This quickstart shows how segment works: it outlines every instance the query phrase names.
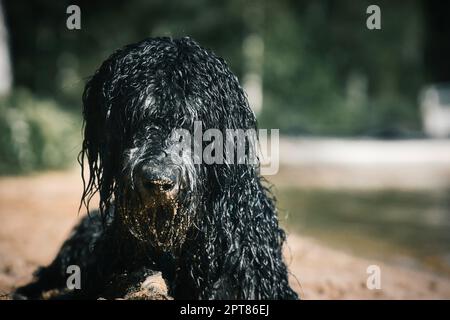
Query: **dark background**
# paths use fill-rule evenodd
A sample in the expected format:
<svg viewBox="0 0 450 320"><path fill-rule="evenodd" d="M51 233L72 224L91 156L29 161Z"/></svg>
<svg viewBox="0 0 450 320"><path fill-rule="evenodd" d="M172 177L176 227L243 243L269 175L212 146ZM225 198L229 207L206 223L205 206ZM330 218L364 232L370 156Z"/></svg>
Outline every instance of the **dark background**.
<svg viewBox="0 0 450 320"><path fill-rule="evenodd" d="M298 1L292 0L270 1L208 1L204 0L180 1L59 1L42 0L38 1L5 1L4 7L10 42L15 87L27 89L37 96L50 97L68 109L80 110L80 95L84 81L112 51L124 45L151 36L166 35L176 37L188 35L225 58L235 73L242 78L249 62L243 58L242 43L249 33L257 33L264 42L263 84L264 103L260 119L265 126L281 128L284 133L316 135L366 135L379 136L418 135L421 129L418 112L417 95L422 86L429 83L450 81L450 25L447 15L450 10L449 1L376 1L382 11L382 30L368 30L365 25L367 17L366 8L374 1ZM69 4L78 4L81 9L82 30L69 30L65 27L67 16L66 9ZM364 96L358 106L353 106L348 91L352 79L364 81Z"/></svg>

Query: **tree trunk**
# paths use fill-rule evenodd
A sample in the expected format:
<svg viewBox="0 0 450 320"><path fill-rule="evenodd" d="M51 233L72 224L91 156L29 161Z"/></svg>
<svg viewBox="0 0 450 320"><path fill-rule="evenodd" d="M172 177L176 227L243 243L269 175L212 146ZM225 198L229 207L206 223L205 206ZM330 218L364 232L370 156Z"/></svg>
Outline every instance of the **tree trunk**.
<svg viewBox="0 0 450 320"><path fill-rule="evenodd" d="M8 42L8 34L3 12L3 6L0 0L0 96L6 95L10 92L12 84L11 59L10 61Z"/></svg>

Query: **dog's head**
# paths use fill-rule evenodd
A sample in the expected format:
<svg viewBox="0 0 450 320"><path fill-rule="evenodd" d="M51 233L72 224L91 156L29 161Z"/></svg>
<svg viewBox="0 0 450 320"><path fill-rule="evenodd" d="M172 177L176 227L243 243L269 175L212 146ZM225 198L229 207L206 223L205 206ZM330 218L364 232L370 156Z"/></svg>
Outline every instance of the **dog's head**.
<svg viewBox="0 0 450 320"><path fill-rule="evenodd" d="M191 39L154 38L127 46L111 55L87 83L83 96L85 128L82 150L80 156L81 166L86 159L89 169L89 176L86 181L82 200L86 206L97 191L100 195L100 211L106 216L112 204L117 208L118 217L134 236L164 250L171 250L179 247L184 241L189 229L193 227L199 216L205 209L205 204L221 188L227 188L227 179L238 175L237 171L228 165L222 166L199 164L195 162L191 152L180 152L180 131L194 134L195 124L200 122L203 130L216 129L222 132L230 128L247 130L256 128L256 121L242 89L224 61L201 47Z"/></svg>

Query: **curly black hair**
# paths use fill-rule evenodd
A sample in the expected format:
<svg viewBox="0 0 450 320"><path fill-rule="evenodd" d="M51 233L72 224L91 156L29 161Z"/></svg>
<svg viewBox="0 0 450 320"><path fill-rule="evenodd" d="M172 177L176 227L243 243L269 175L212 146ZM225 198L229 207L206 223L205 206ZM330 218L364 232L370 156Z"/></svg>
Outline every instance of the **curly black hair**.
<svg viewBox="0 0 450 320"><path fill-rule="evenodd" d="M76 294L81 297L118 296L124 292L107 289L117 276L134 272L143 268L160 271L168 283L170 295L177 299L298 299L297 295L288 284L288 269L283 261L282 252L285 235L278 222L274 198L261 177L259 164L237 163L234 152L221 163L199 163L175 150L174 130L179 128L195 134L195 123L201 123L204 130L215 129L226 135L228 129L257 130L256 118L236 77L230 70L224 60L198 45L193 39L186 37L181 39L163 38L151 38L124 47L111 55L88 82L83 95L84 139L79 159L82 168L86 168L88 173L82 172L84 187L82 202L89 212L89 204L95 194L99 194L99 213L92 211L90 219L85 218L49 267L40 270L34 283L17 291L21 295L30 296L63 284L67 265L78 264L83 272L83 286ZM246 150L253 148L253 143L246 144Z"/></svg>

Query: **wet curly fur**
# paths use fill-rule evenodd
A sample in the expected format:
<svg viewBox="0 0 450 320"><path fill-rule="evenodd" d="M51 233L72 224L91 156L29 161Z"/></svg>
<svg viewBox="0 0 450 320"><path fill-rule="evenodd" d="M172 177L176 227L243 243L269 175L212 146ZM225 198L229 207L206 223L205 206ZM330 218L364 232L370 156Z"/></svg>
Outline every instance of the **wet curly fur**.
<svg viewBox="0 0 450 320"><path fill-rule="evenodd" d="M88 82L83 95L84 139L79 159L88 172L82 174L85 187L81 202L89 209L89 202L97 192L100 197L99 209L81 221L50 265L37 271L34 282L17 290L16 297L39 298L43 293L58 289L58 297L79 298L114 298L126 296L130 288L145 280L148 270L161 271L169 287L169 294L176 299L296 299L297 295L288 284L288 272L282 257L282 247L286 235L279 226L273 196L262 183L258 166L247 164L196 164L173 152L170 136L174 128L183 128L192 132L195 121L201 121L204 129L215 128L223 132L227 129L256 129L256 121L241 86L224 61L189 38L151 38L122 48L110 56ZM152 192L141 177L156 166L162 176L176 173L176 186L171 185L164 189L162 184L152 184ZM70 264L81 266L81 290L66 291L67 268Z"/></svg>

